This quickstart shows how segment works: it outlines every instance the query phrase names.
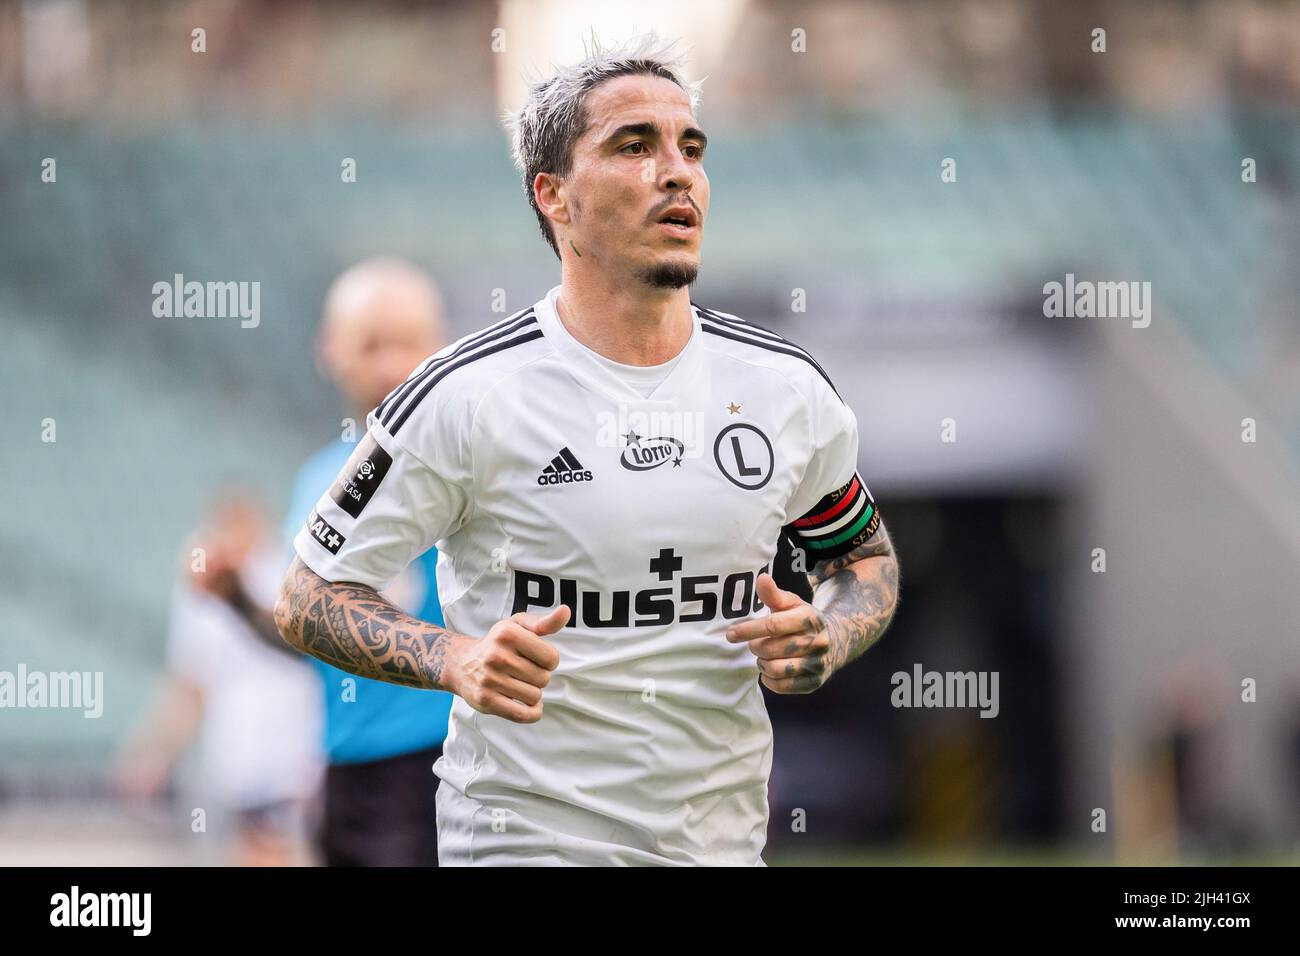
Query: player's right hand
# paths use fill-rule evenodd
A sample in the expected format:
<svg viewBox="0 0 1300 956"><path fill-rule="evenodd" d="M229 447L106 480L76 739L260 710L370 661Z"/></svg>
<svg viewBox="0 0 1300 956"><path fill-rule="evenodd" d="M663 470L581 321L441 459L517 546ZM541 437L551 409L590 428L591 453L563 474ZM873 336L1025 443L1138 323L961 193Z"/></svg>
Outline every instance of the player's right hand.
<svg viewBox="0 0 1300 956"><path fill-rule="evenodd" d="M563 629L571 614L566 604L560 606L544 615L522 612L499 622L482 639L466 638L458 643L452 653L454 676L451 689L478 712L499 716L519 723L535 723L542 717L542 692L559 662L559 653L544 637Z"/></svg>

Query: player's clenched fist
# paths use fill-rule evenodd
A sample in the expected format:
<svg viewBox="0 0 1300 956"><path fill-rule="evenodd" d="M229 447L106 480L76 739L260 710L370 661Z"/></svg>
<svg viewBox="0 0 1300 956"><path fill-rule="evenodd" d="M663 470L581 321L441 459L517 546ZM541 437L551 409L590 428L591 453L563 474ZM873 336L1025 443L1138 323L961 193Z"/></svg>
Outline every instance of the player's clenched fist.
<svg viewBox="0 0 1300 956"><path fill-rule="evenodd" d="M762 573L756 581L757 596L772 611L769 615L733 625L727 632L727 640L733 643L747 642L758 663L761 683L775 692L785 694L809 693L821 687L833 673L830 637L823 612L793 593L779 588L770 574Z"/></svg>
<svg viewBox="0 0 1300 956"><path fill-rule="evenodd" d="M565 604L544 615L522 612L499 622L481 639L463 637L454 644L449 653L452 690L477 711L522 723L536 723L542 716L542 693L559 661L558 652L544 637L563 629L571 613Z"/></svg>

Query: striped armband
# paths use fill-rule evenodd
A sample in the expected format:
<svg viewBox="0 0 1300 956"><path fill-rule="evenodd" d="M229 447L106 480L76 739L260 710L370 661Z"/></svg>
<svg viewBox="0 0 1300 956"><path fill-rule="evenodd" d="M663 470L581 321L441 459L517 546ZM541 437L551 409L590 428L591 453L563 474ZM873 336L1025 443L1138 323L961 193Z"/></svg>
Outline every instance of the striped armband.
<svg viewBox="0 0 1300 956"><path fill-rule="evenodd" d="M806 515L793 522L792 527L797 536L797 543L806 549L814 562L829 560L847 553L871 538L879 527L879 515L869 491L856 472L848 483L824 496Z"/></svg>

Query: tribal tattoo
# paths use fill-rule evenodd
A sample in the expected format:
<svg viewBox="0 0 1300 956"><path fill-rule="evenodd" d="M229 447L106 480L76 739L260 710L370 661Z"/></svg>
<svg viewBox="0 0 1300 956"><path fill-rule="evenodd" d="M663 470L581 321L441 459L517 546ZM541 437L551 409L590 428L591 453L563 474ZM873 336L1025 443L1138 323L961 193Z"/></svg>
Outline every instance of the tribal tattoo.
<svg viewBox="0 0 1300 956"><path fill-rule="evenodd" d="M892 619L898 600L899 569L887 531L881 523L868 541L841 556L818 563L807 579L813 590L811 603L793 591L779 589L774 579L770 585L760 579L763 600L770 604L771 614L731 625L726 636L729 642L747 641L757 661L761 682L772 691L784 694L807 694L820 688L839 670L862 654L881 637Z"/></svg>
<svg viewBox="0 0 1300 956"><path fill-rule="evenodd" d="M443 683L446 654L454 633L402 612L367 585L327 582L297 557L287 572L275 611L275 622L283 639L300 650L349 673L382 681L428 689L447 689Z"/></svg>
<svg viewBox="0 0 1300 956"><path fill-rule="evenodd" d="M813 630L827 632L830 643L825 664L830 675L861 655L881 637L889 625L897 605L899 590L899 570L892 543L882 521L877 532L866 542L842 556L817 564L808 576L814 592L813 604L818 612Z"/></svg>

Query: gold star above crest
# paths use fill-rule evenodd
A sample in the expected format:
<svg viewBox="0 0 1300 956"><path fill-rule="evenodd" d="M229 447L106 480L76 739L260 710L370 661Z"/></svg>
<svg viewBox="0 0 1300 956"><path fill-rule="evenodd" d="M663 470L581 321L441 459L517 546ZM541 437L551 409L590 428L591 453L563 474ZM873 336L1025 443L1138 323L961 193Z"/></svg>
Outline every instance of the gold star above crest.
<svg viewBox="0 0 1300 956"><path fill-rule="evenodd" d="M738 414L741 409L742 405L734 402L731 402L727 407L731 414Z"/></svg>

